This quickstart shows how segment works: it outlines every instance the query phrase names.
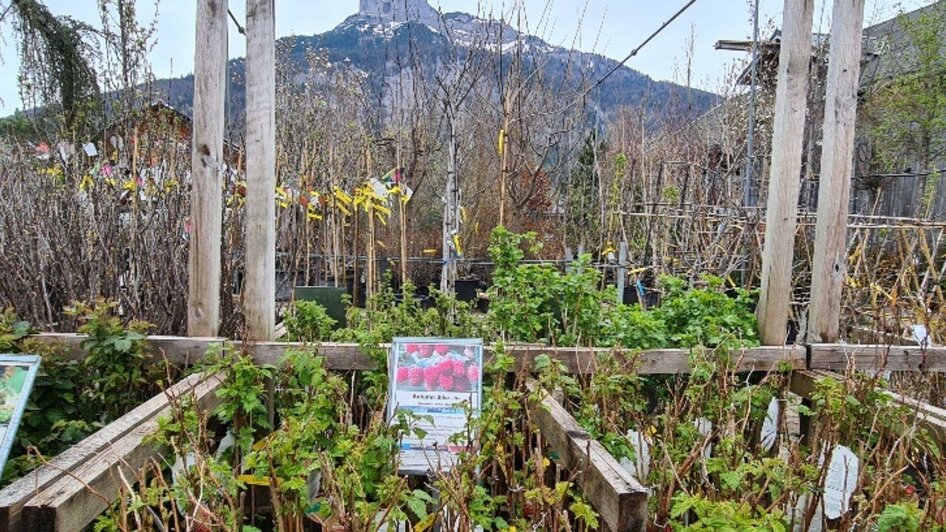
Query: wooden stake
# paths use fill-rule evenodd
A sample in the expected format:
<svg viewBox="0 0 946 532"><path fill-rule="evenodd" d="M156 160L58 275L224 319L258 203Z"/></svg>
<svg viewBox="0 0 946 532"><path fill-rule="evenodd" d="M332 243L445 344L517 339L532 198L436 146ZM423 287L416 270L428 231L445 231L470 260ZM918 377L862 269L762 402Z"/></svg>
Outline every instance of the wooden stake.
<svg viewBox="0 0 946 532"><path fill-rule="evenodd" d="M809 341L832 342L838 340L842 284L847 272L847 251L846 240L854 141L864 10L864 0L835 0L833 9L823 134L822 168L819 189L809 316Z"/></svg>
<svg viewBox="0 0 946 532"><path fill-rule="evenodd" d="M456 130L456 112L451 101L447 103L447 108L449 135L449 152L447 164L447 172L442 239L442 251L443 261L441 277L441 291L452 295L455 291L455 283L457 276L457 251L454 247L454 241L453 237L459 233L459 186L457 161L458 157L458 136Z"/></svg>
<svg viewBox="0 0 946 532"><path fill-rule="evenodd" d="M373 193L366 194L364 207L366 212L368 225L366 239L366 264L365 268L366 282L366 307L374 309L372 300L375 293L376 277L375 268L376 270L376 234L374 222L375 213ZM367 175L370 179L373 174L373 168L370 147L365 147Z"/></svg>
<svg viewBox="0 0 946 532"><path fill-rule="evenodd" d="M765 236L762 261L762 282L758 312L760 336L763 345L781 345L785 342L791 297L791 285L798 198L800 187L801 160L806 111L808 76L811 53L811 39L813 0L785 0L784 7L772 143L772 162L767 203Z"/></svg>
<svg viewBox="0 0 946 532"><path fill-rule="evenodd" d="M500 132L499 137L498 144L500 148L501 162L500 204L499 219L499 226L505 226L505 212L507 191L508 171L508 145L507 145L509 126L510 102L510 91L507 90L504 100L503 115L504 119L503 128Z"/></svg>
<svg viewBox="0 0 946 532"><path fill-rule="evenodd" d="M224 114L227 62L227 0L198 0L197 4L196 25L193 121L191 216L189 259L188 334L192 336L216 336L219 328L220 314L221 243L222 226L223 146L225 122Z"/></svg>
<svg viewBox="0 0 946 532"><path fill-rule="evenodd" d="M274 339L275 319L275 62L275 27L274 0L247 0L246 117L247 179L246 216L246 277L243 303L246 323L246 338L252 340L268 341Z"/></svg>
<svg viewBox="0 0 946 532"><path fill-rule="evenodd" d="M404 192L402 187L406 186L405 180L406 178L401 171L401 154L400 139L399 137L396 153L396 158L397 172L400 177L398 185L401 190L396 200L399 208L400 254L401 285L403 286L409 279L407 256L407 238L406 215L406 205L404 199Z"/></svg>

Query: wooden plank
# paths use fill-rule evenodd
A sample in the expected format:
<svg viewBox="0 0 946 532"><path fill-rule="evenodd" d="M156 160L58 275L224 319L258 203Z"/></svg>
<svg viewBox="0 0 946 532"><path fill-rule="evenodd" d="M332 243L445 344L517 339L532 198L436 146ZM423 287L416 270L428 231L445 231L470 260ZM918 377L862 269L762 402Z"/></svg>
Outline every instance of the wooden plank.
<svg viewBox="0 0 946 532"><path fill-rule="evenodd" d="M815 342L836 342L840 333L840 310L842 286L847 273L847 220L849 212L850 186L854 154L854 141L862 42L862 32L865 0L835 0L832 15L829 61L827 74L824 118L822 162L819 186L808 325L809 340Z"/></svg>
<svg viewBox="0 0 946 532"><path fill-rule="evenodd" d="M536 404L530 404L529 412L538 427L544 441L557 455L556 462L564 468L572 472L585 497L598 513L601 520L614 532L640 531L645 530L647 523L647 490L608 453L600 442L593 439L567 411L544 390L539 390L541 400ZM531 379L527 384L530 392L536 393L538 384Z"/></svg>
<svg viewBox="0 0 946 532"><path fill-rule="evenodd" d="M224 141L227 47L227 0L197 0L194 79L192 169L191 178L191 208L189 242L188 336L216 336L219 328L220 309L222 207L223 170L225 163L223 145Z"/></svg>
<svg viewBox="0 0 946 532"><path fill-rule="evenodd" d="M656 349L637 352L628 350L605 348L574 348L564 347L520 346L512 345L506 347L506 353L517 358L516 371L532 367L537 357L546 355L563 363L568 373L577 374L593 373L596 369L598 358L602 356L612 356L625 360L629 368L635 367L638 374L666 374L689 373L691 369L690 362L691 351L687 349ZM799 346L749 348L729 354L736 362L736 369L741 372L749 372L778 370L781 363L787 363L792 369L805 369L805 349ZM492 346L487 346L487 354L492 354Z"/></svg>
<svg viewBox="0 0 946 532"><path fill-rule="evenodd" d="M587 433L567 411L547 393L542 389L540 403L530 405L530 413L537 425L544 441L557 455L556 461L563 467L575 474L585 496L599 513L601 518L611 530L640 530L646 523L646 500L647 490L642 486L596 441ZM534 381L528 381L530 391L535 392L537 385Z"/></svg>
<svg viewBox="0 0 946 532"><path fill-rule="evenodd" d="M922 348L917 346L864 345L850 344L814 344L809 347L811 354L809 368L815 370L825 370L844 371L848 369L863 371L895 371L946 372L946 347L934 347Z"/></svg>
<svg viewBox="0 0 946 532"><path fill-rule="evenodd" d="M200 382L202 375L195 374L185 378L168 389L166 393L158 394L100 430L53 458L46 464L37 468L9 485L0 491L0 532L13 532L21 529L20 523L21 511L25 503L31 498L65 476L66 472L74 469L161 411L168 405L168 395L177 396L190 391Z"/></svg>
<svg viewBox="0 0 946 532"><path fill-rule="evenodd" d="M192 365L204 358L208 349L225 345L226 339L218 337L189 337L154 335L147 338L147 343L151 356L160 361L165 361L174 364ZM58 345L63 348L66 355L77 360L85 357L85 353L80 344L86 339L88 335L73 333L39 333L31 338Z"/></svg>
<svg viewBox="0 0 946 532"><path fill-rule="evenodd" d="M764 345L783 345L786 341L790 304L798 203L805 122L807 106L807 90L811 57L811 34L814 0L784 0L782 35L780 50L772 142L771 169L765 218L765 233L762 260L760 301L758 307L760 339Z"/></svg>
<svg viewBox="0 0 946 532"><path fill-rule="evenodd" d="M158 458L162 450L144 440L158 430L158 418L171 410L167 404L163 409L144 419L141 423L81 464L26 502L22 510L22 521L23 529L35 531L58 531L62 532L82 530L97 518L120 493L122 485L122 477L133 483L137 471L150 460ZM213 375L204 379L188 393L193 393L198 405L207 410L214 408L220 401L215 392L223 381L219 375Z"/></svg>
<svg viewBox="0 0 946 532"><path fill-rule="evenodd" d="M624 359L629 368L636 366L639 374L672 374L689 372L691 351L687 349L654 349L640 352L608 348L549 347L513 344L505 346L506 353L517 360L512 371L518 372L533 367L536 357L546 355L563 363L567 372L575 374L594 373L600 356L614 356ZM325 360L327 368L338 371L375 369L375 362L356 344L324 343L316 345L293 342L256 342L245 344L248 351L257 363L278 365L288 349L315 349ZM783 363L794 369L806 369L806 351L802 345L747 348L730 354L737 362L737 370L741 372L765 372L779 369ZM225 340L220 338L202 338L149 336L148 343L153 355L177 364L192 364L202 359L207 348L224 344ZM68 345L70 355L80 358L84 355L78 345L85 336L68 333L43 333L33 337L46 341ZM485 347L487 362L491 361L494 347L490 345ZM229 342L238 350L245 347L243 342ZM387 350L390 344L381 344L380 348Z"/></svg>
<svg viewBox="0 0 946 532"><path fill-rule="evenodd" d="M815 372L807 371L797 371L792 373L790 385L790 391L804 399L811 399L812 396L815 390L815 383L819 377Z"/></svg>
<svg viewBox="0 0 946 532"><path fill-rule="evenodd" d="M243 297L246 337L254 340L271 341L275 339L275 265L276 259L275 194L276 183L275 168L275 31L274 0L247 0L246 7L246 167L247 171L245 279Z"/></svg>

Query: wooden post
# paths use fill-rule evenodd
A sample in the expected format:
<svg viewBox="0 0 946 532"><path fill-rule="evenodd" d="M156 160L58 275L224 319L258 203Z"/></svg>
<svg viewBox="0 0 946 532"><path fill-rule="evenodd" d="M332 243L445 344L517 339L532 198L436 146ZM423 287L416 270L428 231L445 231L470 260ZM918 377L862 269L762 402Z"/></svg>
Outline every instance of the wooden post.
<svg viewBox="0 0 946 532"><path fill-rule="evenodd" d="M199 0L197 4L194 84L191 211L190 223L188 314L188 334L192 336L216 336L219 330L221 265L223 147L225 120L224 110L225 100L227 60L227 0Z"/></svg>
<svg viewBox="0 0 946 532"><path fill-rule="evenodd" d="M833 342L838 339L842 284L847 270L847 249L846 240L855 128L864 9L865 0L835 0L833 9L823 131L823 146L812 273L808 340L816 342Z"/></svg>
<svg viewBox="0 0 946 532"><path fill-rule="evenodd" d="M251 340L270 341L274 338L275 318L275 64L275 43L274 0L247 0L246 120L247 180L246 211L246 275L243 304L246 323L246 337Z"/></svg>
<svg viewBox="0 0 946 532"><path fill-rule="evenodd" d="M800 178L809 66L811 57L811 39L813 0L784 0L782 38L780 48L773 137L771 174L767 203L765 236L762 263L762 282L758 312L760 336L763 345L781 345L785 342L791 295L791 284Z"/></svg>

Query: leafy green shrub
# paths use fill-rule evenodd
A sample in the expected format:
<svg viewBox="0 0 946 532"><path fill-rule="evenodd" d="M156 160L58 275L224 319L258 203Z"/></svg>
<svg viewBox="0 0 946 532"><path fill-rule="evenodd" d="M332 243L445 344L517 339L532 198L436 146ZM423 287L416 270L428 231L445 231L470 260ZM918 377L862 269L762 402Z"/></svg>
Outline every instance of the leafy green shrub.
<svg viewBox="0 0 946 532"><path fill-rule="evenodd" d="M678 278L664 277L659 281L663 292L661 305L648 310L617 303L615 290L602 287L602 274L592 265L590 255L582 255L563 272L550 264L523 263L527 254L536 252L540 246L534 233L513 234L500 227L493 231L489 251L495 265L493 284L489 291L490 300L489 321L498 336L510 341L531 342L545 341L551 344L566 346L610 346L643 349L726 345L732 347L757 345L756 319L753 310L754 294L748 290L734 289L735 298L723 293L723 279L704 276L705 287L697 288Z"/></svg>
<svg viewBox="0 0 946 532"><path fill-rule="evenodd" d="M26 321L19 320L13 310L7 307L0 315L0 353L15 353L19 352L18 343L30 333L30 324Z"/></svg>
<svg viewBox="0 0 946 532"><path fill-rule="evenodd" d="M266 390L266 380L272 378L275 370L271 365L256 365L248 354L236 352L229 346L215 347L208 358L208 364L204 367L205 371L225 374L224 382L216 393L222 401L213 413L223 423L231 425L236 439L236 448L244 455L250 448L260 429L269 428L268 410L265 402Z"/></svg>
<svg viewBox="0 0 946 532"><path fill-rule="evenodd" d="M90 335L81 345L90 351L88 357L79 361L67 355L61 347L31 338L29 323L19 320L11 309L0 314L0 351L10 353L27 353L41 356L41 363L17 433L17 438L3 473L2 483L8 483L42 463L43 457L57 455L158 392L164 374L148 363L144 336L145 324L133 323L127 328L113 315L114 303L100 301L94 305L75 304L69 311L82 321L79 331Z"/></svg>
<svg viewBox="0 0 946 532"><path fill-rule="evenodd" d="M901 504L893 504L886 506L878 519L876 528L877 532L919 532L921 519L923 513L916 502Z"/></svg>
<svg viewBox="0 0 946 532"><path fill-rule="evenodd" d="M558 300L557 289L559 274L552 266L541 264L521 264L526 255L525 247L533 254L540 248L535 233L514 234L499 226L492 232L489 253L495 265L492 285L488 291L490 300L489 313L490 322L502 338L513 341L534 342L548 335L553 323Z"/></svg>
<svg viewBox="0 0 946 532"><path fill-rule="evenodd" d="M713 347L725 344L731 347L758 345L757 323L753 308L753 293L745 289L735 288L736 297L730 297L723 292L723 279L707 275L702 278L707 286L703 288L693 288L682 279L666 276L661 278L659 283L662 290L661 304L653 311L665 324L672 347L693 347L699 345Z"/></svg>
<svg viewBox="0 0 946 532"><path fill-rule="evenodd" d="M284 322L290 341L320 342L328 339L337 321L328 314L325 307L314 301L296 301L290 313L285 317Z"/></svg>
<svg viewBox="0 0 946 532"><path fill-rule="evenodd" d="M764 532L787 532L791 529L786 523L784 513L778 510L767 512L761 512L751 507L748 503L732 501L716 501L708 500L700 496L693 496L682 493L674 497L674 502L671 517L682 521L688 512L692 512L697 518L688 525L679 528L674 525L673 530L693 530Z"/></svg>
<svg viewBox="0 0 946 532"><path fill-rule="evenodd" d="M614 306L608 315L608 325L599 346L612 346L635 349L653 349L666 347L670 345L669 338L665 322L656 312L644 310L638 305L621 305Z"/></svg>
<svg viewBox="0 0 946 532"><path fill-rule="evenodd" d="M114 313L117 303L113 301L99 300L92 305L76 302L65 311L79 320L78 332L89 336L80 344L87 354L82 363L92 380L83 391L84 398L110 418L118 417L157 392L156 384L161 376L157 366L149 363L145 333L151 325L141 321L133 321L126 327Z"/></svg>

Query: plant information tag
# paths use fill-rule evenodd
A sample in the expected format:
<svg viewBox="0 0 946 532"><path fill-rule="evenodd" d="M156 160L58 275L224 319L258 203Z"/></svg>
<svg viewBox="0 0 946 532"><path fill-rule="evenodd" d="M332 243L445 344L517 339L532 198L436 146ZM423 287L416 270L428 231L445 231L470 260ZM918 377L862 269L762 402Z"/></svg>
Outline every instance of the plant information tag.
<svg viewBox="0 0 946 532"><path fill-rule="evenodd" d="M33 355L23 355L1 354L0 359L0 443L0 471L2 471L13 445L19 423L25 409L40 363L40 357Z"/></svg>
<svg viewBox="0 0 946 532"><path fill-rule="evenodd" d="M469 446L474 436L469 428L469 420L478 416L481 408L483 347L481 339L403 338L395 338L392 342L390 357L390 392L388 414L391 421L406 413L411 430L403 435L400 445L400 474L425 474L431 471L447 471L455 463L458 453Z"/></svg>

